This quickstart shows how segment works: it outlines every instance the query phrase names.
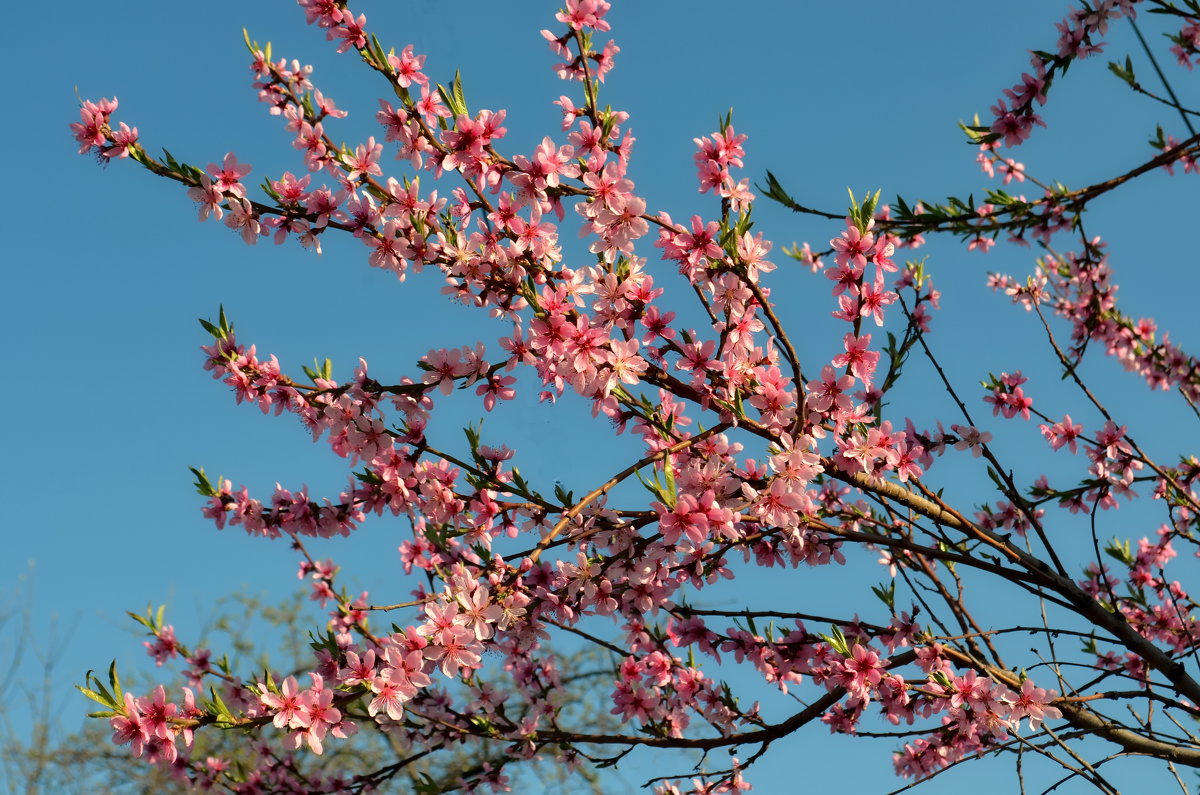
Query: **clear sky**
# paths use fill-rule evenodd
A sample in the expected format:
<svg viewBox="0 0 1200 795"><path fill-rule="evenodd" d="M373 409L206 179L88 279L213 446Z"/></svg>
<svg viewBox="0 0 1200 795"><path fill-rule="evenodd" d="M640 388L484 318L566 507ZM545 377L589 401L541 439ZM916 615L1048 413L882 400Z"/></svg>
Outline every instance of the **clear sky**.
<svg viewBox="0 0 1200 795"><path fill-rule="evenodd" d="M327 236L321 258L292 245L248 247L220 224L199 225L184 191L125 160L103 168L76 154L67 126L78 117L75 90L84 98L120 97L117 119L139 128L142 143L201 166L231 151L254 166L253 181L304 168L280 122L255 100L241 28L282 56L315 65L315 83L351 115L331 132L353 144L381 134L372 117L385 87L352 56L338 56L292 3L170 3L130 0L114 8L63 0L9 31L0 86L9 134L3 265L7 385L2 400L10 424L0 463L0 488L8 510L0 568L4 609L22 611L30 598L40 634L52 615L70 629L58 668L64 729L90 708L69 686L114 658L134 668L147 661L123 611L165 602L179 636L190 643L218 594L242 587L273 596L297 588L295 553L233 530L220 534L201 516L187 466L201 466L266 494L275 482L333 496L345 485L345 466L291 420L262 417L202 371L200 317L212 317L223 303L242 340L279 357L286 370L329 356L343 379L362 355L378 373L413 373L413 362L431 348L495 341L506 329L440 297L435 273L404 283L369 267L358 241ZM732 105L736 130L749 135L745 175L757 183L769 167L801 202L833 211L845 209L846 186L914 199L983 193L988 185L956 125L987 109L1027 66L1028 48L1052 49L1065 3L863 2L642 3L625 1L609 16L620 52L601 101L630 112L636 143L631 175L652 211L717 216L715 201L696 194L692 144ZM554 27L554 3L469 4L416 0L355 4L388 47L414 44L434 79L447 83L459 68L471 108L508 108L506 153L530 152L543 135L559 135L557 97L575 88L556 79L539 28ZM1126 23L1120 23L1106 54L1077 64L1054 90L1043 115L1049 126L1015 154L1035 176L1079 187L1118 174L1147 158L1156 122L1182 138L1178 116L1128 92L1104 67L1108 59L1129 53L1147 82L1152 74ZM1153 317L1187 350L1200 349L1195 303L1197 177L1152 173L1096 206L1089 226L1108 240L1125 309ZM999 245L988 255L944 244L927 249L946 307L933 324L951 374L987 415L971 385L1002 369L1050 372L1047 354L1027 315L984 288L986 271L1030 272L1033 252ZM485 440L517 447L523 473L577 488L623 467L622 450L578 402L538 407L528 395L485 424ZM751 779L764 792L790 792L788 763L811 747L822 750L811 781L865 780L865 792L893 787L887 744L829 740L817 728L793 742ZM367 523L353 539L319 547L380 601L406 597L395 551L398 525ZM777 282L782 313L812 360L835 353L826 281L791 272ZM1138 436L1170 454L1172 401L1109 364L1095 368L1115 409L1134 419ZM838 225L790 215L761 200L755 214L785 272L780 246L805 239L822 248ZM1139 536L1154 531L1125 508L1106 533ZM1185 104L1200 104L1193 74L1166 67ZM937 414L914 384L912 414L929 422ZM1012 792L1010 779L971 780L978 792ZM461 449L460 433L449 424L436 433ZM476 402L462 401L462 422L481 416ZM1162 26L1147 18L1142 28L1157 45ZM9 624L0 653L21 642ZM965 773L932 787L963 785Z"/></svg>

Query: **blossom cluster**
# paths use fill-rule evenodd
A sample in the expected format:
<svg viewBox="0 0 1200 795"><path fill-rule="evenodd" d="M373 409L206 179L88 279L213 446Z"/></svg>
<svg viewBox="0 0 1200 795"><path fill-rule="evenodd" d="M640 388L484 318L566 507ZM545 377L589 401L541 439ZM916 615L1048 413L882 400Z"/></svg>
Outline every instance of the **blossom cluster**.
<svg viewBox="0 0 1200 795"><path fill-rule="evenodd" d="M567 728L563 675L548 643L556 629L615 653L599 690L627 745L685 743L701 726L711 747L773 741L783 730L710 673L732 660L784 693L811 686L818 707L797 717L854 735L875 719L909 729L894 762L900 776L921 777L1081 714L1074 703L1008 667L965 605L960 569L985 572L1064 607L1111 635L1089 649L1097 671L1122 672L1147 684L1200 641L1186 591L1162 572L1200 515L1200 465L1158 466L1107 413L1090 434L1068 414L1044 415L1020 369L984 383L993 418L1033 420L1052 450L1083 451L1087 470L1078 488L1054 489L1043 475L1025 496L959 398L963 421L924 430L886 405L912 351L921 350L942 373L926 342L941 296L921 264L894 261L953 215L969 249L988 250L1001 230L1046 241L1074 226L1065 199L1053 190L1042 201L936 207L878 206L878 194L853 203L825 252L784 251L827 279L830 313L840 324L837 352L806 367L771 298L772 244L752 228L750 180L738 177L748 139L726 120L695 141L698 190L718 196L719 211L678 222L634 192L630 117L596 100L619 47L592 47L592 34L609 30L605 0L569 0L556 17L562 32L544 32L560 78L581 85L583 97L559 97L564 126L528 152L504 155L506 111L469 108L459 79L448 88L433 83L413 46L385 53L362 16L336 0L300 0L309 22L384 77L395 100L379 100L380 139L337 144L325 128L347 114L313 84L313 70L249 41L254 90L284 126L304 167L267 180L264 201L247 196L248 166L232 152L203 169L145 154L132 127L111 125L117 101L85 102L73 131L83 151L135 162L186 185L202 220L222 220L249 245L266 235L320 252L324 234L344 233L363 247L367 265L397 274L437 269L447 296L490 313L506 329L490 353L486 344L433 348L408 373L381 380L361 358L350 379L335 380L331 364L295 374L240 340L222 311L203 350L205 369L262 412L293 415L350 467L348 485L333 499L278 485L268 498L194 470L208 519L264 538L286 538L304 555L298 573L329 618L306 670L239 681L205 649L187 650L160 618L143 620L157 664L183 656L192 687L215 681L212 701L170 703L161 685L148 698L98 691L119 743L203 787L253 792L305 749L316 755L364 730L378 731L420 755L469 739L502 744L505 762L488 757L461 786L504 788L503 764L548 753L575 765L594 735ZM440 451L425 434L442 404L457 391L475 395L487 413L516 398L522 372L545 402L577 398L638 443L642 458L587 494L540 492L522 478L510 448L490 446L470 427L466 454ZM1093 343L1156 386L1200 402L1200 366L1146 320L1132 321L1116 309L1110 269L1097 238L1081 252L1047 257L1026 284L996 274L989 282L1037 314L1048 303L1072 330L1066 351L1051 338L1067 376ZM885 622L772 611L764 631L751 611L695 609L746 570L844 566L859 549L868 549L890 582L873 590L889 611ZM1116 507L1116 496L1132 497L1149 470L1173 517L1155 542L1110 552L1129 569L1122 584L1096 561L1077 580L1066 575L1043 528L1050 500L1073 512ZM1098 52L1109 20L1133 14L1133 0L1107 0L1072 11L1062 25L1057 56L1034 55L1034 69L1000 101L978 161L987 173L1024 183L1025 166L996 152L1027 139L1051 81L1072 60ZM305 539L349 536L372 515L406 517L413 531L397 546L402 569L419 581L411 602L382 607L337 587L338 566L308 556ZM194 731L209 724L254 730L272 726L277 747L250 778L228 775L228 759L190 759ZM925 482L943 454L991 475L1001 496L966 517ZM746 789L742 764L695 779L698 793ZM420 620L377 634L372 612L415 608ZM626 508L616 488L636 474L652 497L640 507ZM511 692L499 693L484 677L490 652L511 681ZM589 254L575 254L560 233L569 212ZM321 780L322 792L369 785L367 776ZM896 584L917 580L912 606L898 610ZM696 296L698 311L686 312L670 293L682 286ZM385 176L386 152L413 175ZM1034 557L1034 543L1058 568Z"/></svg>
<svg viewBox="0 0 1200 795"><path fill-rule="evenodd" d="M1055 53L1033 53L1030 58L1032 73L1023 73L1019 84L1004 90L1003 95L991 108L994 118L989 130L995 141L1011 148L1019 145L1029 138L1035 126L1046 126L1034 109L1035 105L1046 105L1046 93L1056 76L1062 75L1073 60L1082 59L1103 52L1104 44L1102 37L1107 34L1110 22L1124 17L1135 18L1137 0L1098 0L1093 4L1072 8L1066 17L1056 25L1059 34Z"/></svg>
<svg viewBox="0 0 1200 795"><path fill-rule="evenodd" d="M1157 325L1149 318L1134 319L1119 311L1116 302L1117 289L1105 250L1106 244L1098 238L1084 240L1082 251L1043 258L1033 276L1023 286L1012 276L997 275L990 280L994 289L1001 290L1030 309L1044 303L1051 305L1055 313L1071 322L1071 340L1074 353L1078 355L1090 344L1102 345L1106 354L1113 357L1127 370L1140 374L1151 388L1163 390L1178 389L1192 402L1200 401L1200 363L1171 341L1168 334L1159 335Z"/></svg>

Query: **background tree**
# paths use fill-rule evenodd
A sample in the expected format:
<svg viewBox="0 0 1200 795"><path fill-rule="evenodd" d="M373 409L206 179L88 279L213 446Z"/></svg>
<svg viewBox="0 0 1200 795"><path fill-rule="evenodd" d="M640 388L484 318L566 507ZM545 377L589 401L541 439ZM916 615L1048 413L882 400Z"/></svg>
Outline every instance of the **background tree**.
<svg viewBox="0 0 1200 795"><path fill-rule="evenodd" d="M38 683L24 682L15 674L23 669L20 658L8 661L5 694L26 693L32 700L30 711L36 718L32 734L17 730L15 716L3 715L2 778L8 790L33 795L40 793L170 793L194 791L194 786L174 767L148 764L111 743L112 729L104 722L91 720L72 732L76 711L63 709L61 649L71 630L51 629L42 637L34 620L32 580L25 580L15 602L27 605L20 616L10 616L3 622L5 646L17 655L34 655L44 676ZM312 652L304 636L313 619L305 594L298 593L279 605L268 605L258 596L237 592L219 599L199 637L228 651L236 670L275 670L297 675L306 668ZM379 769L413 754L386 735L377 734L318 758L286 755L269 763L293 771L299 781L317 775L349 775L364 768ZM477 744L410 760L405 771L426 783L428 791L454 790L461 776L487 762L486 749ZM191 752L193 759L221 759L233 770L251 770L262 765L265 747L248 741L246 736L230 731L199 734ZM549 763L521 769L518 786L531 790L568 787L573 791L601 791L589 770L574 774ZM579 654L563 661L567 688L579 704L595 704L604 697L591 686L607 670L602 661ZM143 671L125 686L149 686L163 674L162 669ZM409 792L408 781L383 782L377 792ZM188 679L181 675L177 686L186 686ZM602 714L592 718L603 723L607 718Z"/></svg>

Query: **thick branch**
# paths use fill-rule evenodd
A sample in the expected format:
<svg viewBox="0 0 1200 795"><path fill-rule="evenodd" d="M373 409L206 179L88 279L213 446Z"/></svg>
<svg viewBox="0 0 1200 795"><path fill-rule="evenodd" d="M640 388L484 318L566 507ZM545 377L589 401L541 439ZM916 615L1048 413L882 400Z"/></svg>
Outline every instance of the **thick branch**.
<svg viewBox="0 0 1200 795"><path fill-rule="evenodd" d="M1080 615L1111 634L1130 651L1138 655L1152 668L1163 674L1178 693L1194 703L1200 703L1200 685L1186 671L1183 665L1137 632L1121 615L1110 612L1071 580L1054 572L1045 562L927 499L911 492L896 484L871 477L863 473L847 473L840 470L830 461L825 460L826 472L832 476L858 488L888 497L939 523L981 540L1000 551L1011 561L1019 563L1032 574L1037 574L1046 587L1064 597Z"/></svg>
<svg viewBox="0 0 1200 795"><path fill-rule="evenodd" d="M1149 756L1192 767L1200 767L1200 747L1191 747L1162 742L1122 727L1075 702L1060 700L1053 703L1071 725L1089 734L1101 737L1120 746L1126 753ZM1019 689L1021 684L1016 674L975 660L947 646L944 653L960 662L984 673L994 680L1014 689Z"/></svg>

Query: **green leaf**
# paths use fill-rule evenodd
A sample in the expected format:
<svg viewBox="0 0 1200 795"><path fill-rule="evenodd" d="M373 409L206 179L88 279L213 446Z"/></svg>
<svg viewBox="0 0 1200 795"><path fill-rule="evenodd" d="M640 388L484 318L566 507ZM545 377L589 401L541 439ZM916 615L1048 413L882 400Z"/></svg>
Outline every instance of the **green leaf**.
<svg viewBox="0 0 1200 795"><path fill-rule="evenodd" d="M203 468L198 469L194 467L188 467L195 477L195 485L199 494L206 497L218 496L219 492L208 479Z"/></svg>
<svg viewBox="0 0 1200 795"><path fill-rule="evenodd" d="M645 488L661 502L669 508L674 510L675 504L675 494L668 494L659 481L657 472L655 472L653 481L642 474L641 471L635 471L635 475Z"/></svg>
<svg viewBox="0 0 1200 795"><path fill-rule="evenodd" d="M1131 59L1127 56L1123 66L1115 62L1108 62L1108 70L1125 82L1132 88L1137 88L1137 81L1135 77Z"/></svg>
<svg viewBox="0 0 1200 795"><path fill-rule="evenodd" d="M462 86L461 75L456 69L455 78L452 85L452 93L460 113L464 115L468 115L467 106L463 92Z"/></svg>
<svg viewBox="0 0 1200 795"><path fill-rule="evenodd" d="M152 631L154 628L150 619L130 611L126 611L128 616ZM149 606L148 608L148 614L149 612Z"/></svg>
<svg viewBox="0 0 1200 795"><path fill-rule="evenodd" d="M831 624L831 631L830 635L819 635L828 645L845 658L851 656L850 647L846 638L838 626Z"/></svg>
<svg viewBox="0 0 1200 795"><path fill-rule="evenodd" d="M441 84L437 84L437 89L443 103L454 112L454 105L450 93Z"/></svg>
<svg viewBox="0 0 1200 795"><path fill-rule="evenodd" d="M853 191L847 187L850 199L850 209L849 214L851 219L860 232L865 234L873 219L881 192L877 190L874 194L868 194L860 205Z"/></svg>
<svg viewBox="0 0 1200 795"><path fill-rule="evenodd" d="M766 173L766 188L761 185L756 186L764 195L792 210L797 212L801 211L801 207L794 200L784 189L773 173L768 170Z"/></svg>
<svg viewBox="0 0 1200 795"><path fill-rule="evenodd" d="M314 358L314 367L302 366L303 370L308 377L315 382L319 379L329 381L333 381L332 367L332 363L330 359L326 358L323 363Z"/></svg>
<svg viewBox="0 0 1200 795"><path fill-rule="evenodd" d="M462 429L468 441L469 449L473 452L478 450L480 443L480 435L478 430L473 424L469 424Z"/></svg>
<svg viewBox="0 0 1200 795"><path fill-rule="evenodd" d="M1131 566L1137 561L1131 550L1131 546L1128 538L1123 542L1114 537L1104 548L1105 553L1127 566Z"/></svg>
<svg viewBox="0 0 1200 795"><path fill-rule="evenodd" d="M123 700L123 692L117 672L115 659L110 663L109 674L109 684L115 697L119 702Z"/></svg>
<svg viewBox="0 0 1200 795"><path fill-rule="evenodd" d="M76 689L92 700L106 707L119 711L123 710L123 694L120 701L109 692L96 676L94 671L90 670L85 673L85 680L88 687L76 685Z"/></svg>
<svg viewBox="0 0 1200 795"><path fill-rule="evenodd" d="M385 68L388 63L387 56L382 49L382 45L377 36L372 33L368 45L365 49L364 58L369 54L374 63L381 68Z"/></svg>
<svg viewBox="0 0 1200 795"><path fill-rule="evenodd" d="M92 700L105 706L113 707L114 703L108 694L102 695L88 688L82 686L76 685L76 689Z"/></svg>
<svg viewBox="0 0 1200 795"><path fill-rule="evenodd" d="M895 581L888 583L882 583L876 586L872 586L872 591L890 610L894 611L895 593Z"/></svg>
<svg viewBox="0 0 1200 795"><path fill-rule="evenodd" d="M210 691L211 699L215 709L214 710L220 719L227 724L232 722L234 717L225 703L224 703L219 694L214 688L210 686Z"/></svg>
<svg viewBox="0 0 1200 795"><path fill-rule="evenodd" d="M355 478L362 482L374 485L382 485L384 481L381 477L368 469L362 472L352 472Z"/></svg>
<svg viewBox="0 0 1200 795"><path fill-rule="evenodd" d="M875 214L881 194L881 190L877 189L874 194L865 200L863 210L864 220L872 220Z"/></svg>

